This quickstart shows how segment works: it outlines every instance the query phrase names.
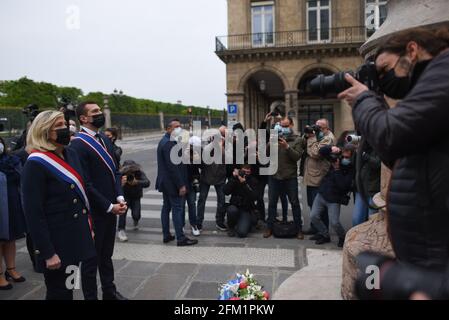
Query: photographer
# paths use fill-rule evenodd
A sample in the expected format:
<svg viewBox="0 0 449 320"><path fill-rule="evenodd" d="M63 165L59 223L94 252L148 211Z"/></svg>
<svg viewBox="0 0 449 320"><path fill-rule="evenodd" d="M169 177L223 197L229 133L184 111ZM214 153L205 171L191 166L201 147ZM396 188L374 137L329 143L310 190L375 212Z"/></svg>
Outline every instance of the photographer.
<svg viewBox="0 0 449 320"><path fill-rule="evenodd" d="M316 237L312 237L318 245L331 242L329 230L323 222L321 217L324 210L327 209L331 226L339 236L338 247L343 247L345 239L345 231L340 222L340 210L341 204L347 205L349 202L349 198L348 194L351 190L354 174L354 168L351 160L354 152L354 146L348 145L342 149L330 146L325 146L319 151L323 158L328 159L331 164L329 171L323 179L319 188L312 207L311 218L313 225L317 228L318 232Z"/></svg>
<svg viewBox="0 0 449 320"><path fill-rule="evenodd" d="M258 194L258 181L252 174L251 164L244 164L241 169L235 169L233 172L233 176L229 178L223 189L225 195L231 195L230 204L227 208L228 235L233 238L237 232L238 237L242 238L246 237L251 230L251 228L257 224L257 217L255 201L257 200Z"/></svg>
<svg viewBox="0 0 449 320"><path fill-rule="evenodd" d="M273 111L267 114L263 122L260 124L259 129L266 130L266 140L268 143L270 136L270 128L279 132L282 131L282 127L280 123L283 117L280 111L276 107ZM260 217L261 220L265 222L266 218L266 213L264 200L265 188L268 183L268 176L264 175L261 176L257 174L258 179L259 183L259 196L257 202L257 206ZM288 202L286 193L281 193L279 197L281 202L282 210L282 218L285 223L287 221L288 211ZM270 121L272 123L270 126Z"/></svg>
<svg viewBox="0 0 449 320"><path fill-rule="evenodd" d="M429 269L445 269L449 258L449 195L449 145L447 135L447 120L449 116L449 30L432 31L418 28L400 32L391 36L380 46L375 57L375 61L379 77L380 88L384 94L392 98L404 100L398 102L395 108L389 109L384 99L347 74L345 79L353 86L339 95L339 99L344 99L353 106L353 118L358 129L377 153L383 162L393 170L388 195L388 223L392 245L398 260Z"/></svg>
<svg viewBox="0 0 449 320"><path fill-rule="evenodd" d="M150 187L150 181L137 163L132 160L126 160L121 168L123 191L125 200L131 210L131 212L134 224L134 230L138 230L138 224L141 217L141 199L143 196L143 189ZM126 226L126 220L127 212L119 217L118 230L118 239L123 242L128 240L125 230Z"/></svg>
<svg viewBox="0 0 449 320"><path fill-rule="evenodd" d="M305 238L302 232L302 226L301 211L298 194L298 162L303 151L302 147L302 138L293 133L293 121L291 117L285 117L281 122L282 129L278 144L270 145L270 147L278 147L278 169L275 175L269 177L269 210L268 215L267 228L264 233L264 238L268 238L272 236L273 232L273 225L276 217L277 205L279 197L282 193L286 193L291 204L294 221L298 231L297 238L301 240Z"/></svg>
<svg viewBox="0 0 449 320"><path fill-rule="evenodd" d="M326 119L319 119L314 126L306 127L305 132L305 137L307 140L307 156L304 163L304 176L303 181L306 186L307 192L307 202L310 210L312 210L312 206L322 180L329 170L330 165L329 161L323 158L320 154L319 150L325 146L330 146L334 144L335 138L329 127L329 121ZM313 235L317 233L317 228L311 223L310 228L303 233L307 235ZM323 212L322 219L327 227L329 224L327 212Z"/></svg>

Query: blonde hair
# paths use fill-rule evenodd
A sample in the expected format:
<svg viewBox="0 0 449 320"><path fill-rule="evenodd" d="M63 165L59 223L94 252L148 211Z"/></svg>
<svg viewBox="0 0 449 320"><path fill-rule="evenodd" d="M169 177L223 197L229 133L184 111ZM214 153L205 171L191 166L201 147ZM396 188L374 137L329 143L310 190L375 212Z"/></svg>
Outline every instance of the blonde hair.
<svg viewBox="0 0 449 320"><path fill-rule="evenodd" d="M32 123L28 131L27 138L26 140L27 144L26 150L30 152L33 150L37 150L45 152L48 151L53 151L57 148L54 144L49 141L50 130L55 123L59 118L64 117L64 113L57 111L44 111L39 113Z"/></svg>

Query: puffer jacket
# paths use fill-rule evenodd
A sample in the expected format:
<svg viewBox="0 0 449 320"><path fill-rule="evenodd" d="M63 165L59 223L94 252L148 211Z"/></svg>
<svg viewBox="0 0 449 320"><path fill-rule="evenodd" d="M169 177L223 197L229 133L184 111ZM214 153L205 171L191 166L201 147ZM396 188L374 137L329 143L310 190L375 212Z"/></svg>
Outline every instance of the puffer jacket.
<svg viewBox="0 0 449 320"><path fill-rule="evenodd" d="M387 109L384 100L372 92L364 92L356 99L353 111L353 116L356 126L386 165L393 169L387 200L387 205L389 232L394 251L399 260L430 269L444 269L449 259L449 142L447 136L447 122L449 118L449 49L432 60L419 77L411 92L394 109Z"/></svg>
<svg viewBox="0 0 449 320"><path fill-rule="evenodd" d="M319 150L323 147L327 145L333 145L335 138L333 134L329 131L322 140L318 141L317 140L316 136L307 139L307 157L305 158L304 171L304 183L306 186L317 187L320 185L322 180L327 173L330 167L330 163L320 155Z"/></svg>

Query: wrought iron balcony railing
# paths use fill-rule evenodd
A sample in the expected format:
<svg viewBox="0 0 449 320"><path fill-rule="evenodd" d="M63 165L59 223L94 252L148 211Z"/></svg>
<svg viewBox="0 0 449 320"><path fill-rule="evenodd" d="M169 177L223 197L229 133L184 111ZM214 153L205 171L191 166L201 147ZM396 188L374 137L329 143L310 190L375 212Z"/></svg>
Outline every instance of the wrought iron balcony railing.
<svg viewBox="0 0 449 320"><path fill-rule="evenodd" d="M293 31L288 31L265 33L258 33L237 35L233 35L216 37L216 53L225 53L226 51L237 50L257 49L262 48L282 48L304 46L310 45L329 44L363 43L367 40L366 31L366 27L362 26L356 27L346 27L323 29L313 29Z"/></svg>

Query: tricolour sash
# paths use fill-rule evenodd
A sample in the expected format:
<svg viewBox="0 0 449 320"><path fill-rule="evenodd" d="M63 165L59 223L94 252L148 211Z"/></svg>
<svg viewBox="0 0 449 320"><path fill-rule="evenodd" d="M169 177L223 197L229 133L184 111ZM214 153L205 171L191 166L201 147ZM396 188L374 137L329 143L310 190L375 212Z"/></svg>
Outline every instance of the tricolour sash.
<svg viewBox="0 0 449 320"><path fill-rule="evenodd" d="M45 167L51 172L59 179L70 184L75 186L75 190L82 200L89 212L90 210L90 206L87 195L85 186L84 181L80 175L65 161L54 154L50 152L42 152L34 150L28 157L28 161L35 161L41 164ZM88 216L90 230L92 231L92 222L90 214Z"/></svg>
<svg viewBox="0 0 449 320"><path fill-rule="evenodd" d="M110 171L114 181L115 181L116 178L115 173L117 169L115 164L114 161L111 156L102 144L97 141L93 136L85 132L79 132L75 139L79 139L92 149L99 157L109 170Z"/></svg>

